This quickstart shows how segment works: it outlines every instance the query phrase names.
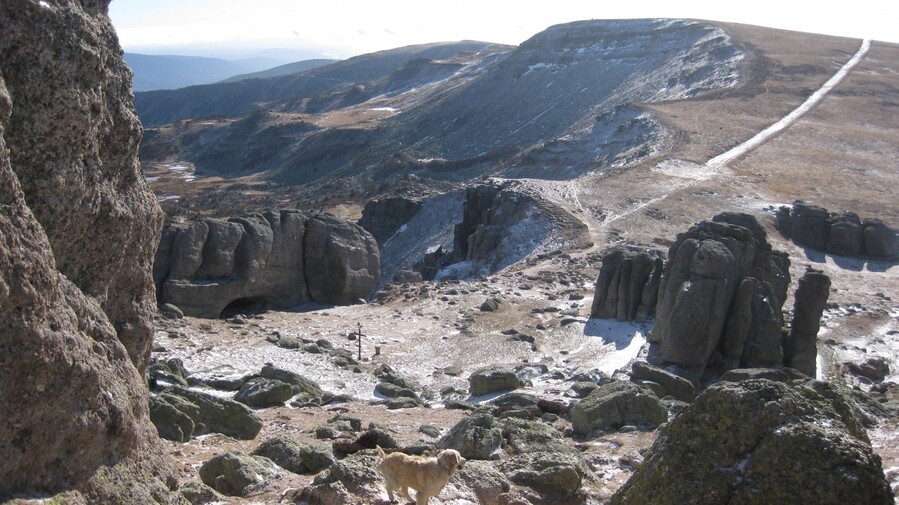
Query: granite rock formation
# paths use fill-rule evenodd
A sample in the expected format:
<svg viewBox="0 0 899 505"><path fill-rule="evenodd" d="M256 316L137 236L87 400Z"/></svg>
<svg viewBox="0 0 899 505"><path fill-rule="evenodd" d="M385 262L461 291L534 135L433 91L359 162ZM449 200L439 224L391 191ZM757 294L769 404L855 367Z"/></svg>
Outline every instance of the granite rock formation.
<svg viewBox="0 0 899 505"><path fill-rule="evenodd" d="M194 222L185 227L170 226L165 229L157 253L154 271L159 303L172 303L188 315L202 317L218 317L225 308L236 302L261 302L277 307L289 308L310 301L339 305L353 303L368 296L380 277L379 249L371 235L360 227L329 214L306 215L296 210L282 210L223 220L205 219Z"/></svg>
<svg viewBox="0 0 899 505"><path fill-rule="evenodd" d="M357 223L372 235L378 243L382 244L392 236L406 223L422 209L422 201L400 197L393 197L367 202L363 209L361 218Z"/></svg>
<svg viewBox="0 0 899 505"><path fill-rule="evenodd" d="M707 366L714 353L718 352L726 368L745 366L783 366L780 329L783 324L781 310L789 284L789 261L786 254L772 251L764 230L751 215L724 212L710 220L699 223L677 237L676 243L670 248L661 284L655 326L650 336L651 342L660 344L660 353L663 360L702 370Z"/></svg>
<svg viewBox="0 0 899 505"><path fill-rule="evenodd" d="M50 2L11 1L0 4L0 206L0 386L0 476L0 500L17 495L63 495L62 500L73 503L174 503L175 467L164 452L148 414L148 392L142 375L149 359L155 307L150 269L162 215L140 171L136 154L142 131L133 109L129 73L107 14L108 0Z"/></svg>
<svg viewBox="0 0 899 505"><path fill-rule="evenodd" d="M778 226L781 231L799 245L833 254L847 256L863 256L886 259L895 259L899 253L896 232L878 219L861 219L855 212L830 213L827 209L796 200L791 207L781 207L777 212Z"/></svg>
<svg viewBox="0 0 899 505"><path fill-rule="evenodd" d="M784 344L784 364L812 377L816 375L817 341L817 335L820 328L820 320L826 305L829 296L831 283L830 278L822 272L817 270L809 270L799 279L798 286L795 296L794 310L790 333Z"/></svg>
<svg viewBox="0 0 899 505"><path fill-rule="evenodd" d="M494 272L523 258L535 250L543 236L559 231L560 239L572 243L581 242L586 234L586 226L566 211L525 187L513 182L492 182L467 188L463 208L462 222L455 224L452 257L452 263L469 261L481 271Z"/></svg>
<svg viewBox="0 0 899 505"><path fill-rule="evenodd" d="M604 254L600 271L597 278L591 316L606 319L616 319L620 321L644 321L654 314L664 265L663 259L654 251L642 250L636 247L616 246Z"/></svg>
<svg viewBox="0 0 899 505"><path fill-rule="evenodd" d="M610 501L615 505L658 503L692 503L696 504L757 503L761 500L767 503L805 503L828 504L854 503L893 504L893 496L877 455L872 448L866 432L843 397L827 384L813 381L795 381L790 384L762 379L751 379L740 382L720 382L710 387L664 428L637 471Z"/></svg>

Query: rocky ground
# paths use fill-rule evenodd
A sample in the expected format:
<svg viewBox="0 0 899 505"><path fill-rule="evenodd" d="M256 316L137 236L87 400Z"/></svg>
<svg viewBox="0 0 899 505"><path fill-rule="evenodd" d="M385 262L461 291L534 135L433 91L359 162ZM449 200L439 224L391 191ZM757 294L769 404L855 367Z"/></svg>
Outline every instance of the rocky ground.
<svg viewBox="0 0 899 505"><path fill-rule="evenodd" d="M270 435L289 434L309 443L331 443L314 437L316 428L338 414L386 424L401 446L433 442L436 438L419 430L425 424L445 433L465 415L463 411L444 408L451 399L483 403L493 397L469 397L467 377L481 366L497 364L521 370L532 378L523 390L544 398L571 401L572 376L595 370L612 375L637 355L651 326L588 319L601 252L612 244L627 243L665 248L690 225L725 210L751 213L763 224L775 249L789 252L794 283L809 266L826 271L833 283L819 338L819 378L863 391L892 408L875 417L867 431L895 493L899 487L899 459L895 385L899 371L899 269L895 262L835 256L796 245L774 228L776 207L800 199L835 210L850 210L899 228L897 106L879 93L899 89L899 46L876 43L857 68L825 100L786 131L723 168L707 171L686 163L684 170L660 170L660 158L615 174L595 173L566 182L524 180L534 191L584 222L589 238L578 247L540 249L496 274L473 279L386 286L369 304L344 307L303 307L289 313L245 309L222 319L159 319L154 358L180 358L188 371L200 377L254 374L267 363L311 377L330 393L347 396L350 401L318 407L278 407L258 410L265 424L256 440L243 441L212 434L183 443L167 442L186 480L197 480L199 466L214 455L233 450L251 451ZM858 48L859 41L828 38L795 45L789 37L763 36L750 27L728 26L755 54L746 61L750 84L740 90L703 100L656 104L646 107L664 124L681 132L675 150L666 157L702 164L787 114L833 74L820 67L836 71ZM572 436L570 421L563 417L551 422L581 452L595 477L586 481L580 503L603 503L628 479L656 432L626 429L587 439ZM428 407L388 410L374 390L377 381L372 371L384 363L415 382ZM178 181L170 167L157 167L165 177L153 182L158 195L205 198L198 187L245 184L237 189L271 203L273 194L287 199L288 192L267 193L253 181ZM280 348L271 341L284 336L329 343L357 355L359 341L347 338L360 325L363 332L361 358L357 367L340 367L326 354ZM313 478L285 472L255 495L232 503L276 502L286 489L306 486ZM455 479L433 503L454 504L478 503L470 487ZM871 358L882 358L891 371L875 382L852 370ZM346 201L329 207L348 217L358 217L359 202ZM497 311L485 312L479 308L490 297L500 300Z"/></svg>

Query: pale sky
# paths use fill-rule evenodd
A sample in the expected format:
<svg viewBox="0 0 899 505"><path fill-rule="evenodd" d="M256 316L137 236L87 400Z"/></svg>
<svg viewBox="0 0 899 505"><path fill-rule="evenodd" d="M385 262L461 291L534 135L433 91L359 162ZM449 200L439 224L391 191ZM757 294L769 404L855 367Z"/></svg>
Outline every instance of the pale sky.
<svg viewBox="0 0 899 505"><path fill-rule="evenodd" d="M468 39L517 45L550 25L585 19L605 19L674 17L736 22L777 28L894 42L899 42L899 0L818 1L775 0L612 0L441 0L315 0L112 0L110 14L125 51L161 54L197 54L222 50L286 48L309 51L310 57L344 58L355 55L414 44Z"/></svg>

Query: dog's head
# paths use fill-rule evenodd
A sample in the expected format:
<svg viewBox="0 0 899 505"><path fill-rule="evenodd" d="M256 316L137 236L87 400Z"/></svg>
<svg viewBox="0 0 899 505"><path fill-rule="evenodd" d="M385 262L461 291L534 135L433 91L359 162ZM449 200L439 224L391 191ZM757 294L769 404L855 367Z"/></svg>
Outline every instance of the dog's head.
<svg viewBox="0 0 899 505"><path fill-rule="evenodd" d="M452 449L448 449L440 452L437 459L441 467L447 471L449 475L453 475L459 468L461 468L466 460L462 457L458 451Z"/></svg>

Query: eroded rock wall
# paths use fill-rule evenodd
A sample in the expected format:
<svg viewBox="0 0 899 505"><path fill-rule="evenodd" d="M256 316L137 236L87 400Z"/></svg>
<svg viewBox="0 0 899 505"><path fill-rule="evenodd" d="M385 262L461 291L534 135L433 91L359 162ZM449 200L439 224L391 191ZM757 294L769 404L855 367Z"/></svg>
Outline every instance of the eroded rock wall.
<svg viewBox="0 0 899 505"><path fill-rule="evenodd" d="M165 227L153 267L159 302L177 305L186 315L217 318L228 305L242 300L264 303L276 307L289 308L311 301L338 305L349 304L368 297L380 278L380 259L377 243L371 235L359 226L329 214L307 215L297 210L284 210L233 218L229 220L204 219L182 226Z"/></svg>
<svg viewBox="0 0 899 505"><path fill-rule="evenodd" d="M174 467L162 449L147 411L148 393L142 375L148 359L152 335L153 294L150 267L162 216L139 170L137 151L141 129L133 110L129 73L107 14L108 2L63 0L44 2L14 0L0 3L0 301L0 476L0 499L25 494L53 495L65 492L64 501L76 503L173 503Z"/></svg>

